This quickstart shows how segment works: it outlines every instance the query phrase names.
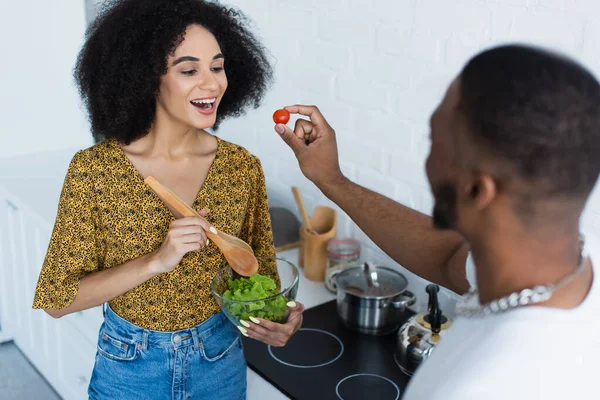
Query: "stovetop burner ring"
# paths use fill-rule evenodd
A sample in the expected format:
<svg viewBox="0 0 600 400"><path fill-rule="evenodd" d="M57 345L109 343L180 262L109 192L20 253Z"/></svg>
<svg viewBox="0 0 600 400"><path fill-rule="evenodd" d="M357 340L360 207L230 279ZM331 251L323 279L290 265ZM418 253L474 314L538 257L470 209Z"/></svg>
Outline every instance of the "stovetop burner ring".
<svg viewBox="0 0 600 400"><path fill-rule="evenodd" d="M319 329L309 328L300 328L297 333L303 331L309 331L323 333L333 338L337 341L340 346L339 352L335 358L326 362L315 365L299 365L286 362L281 359L275 355L272 349L272 346L268 345L268 351L271 357L277 361L282 364L290 367L307 369L312 368L317 368L325 366L330 364L336 361L341 357L344 352L344 345L342 341L335 335L327 331Z"/></svg>
<svg viewBox="0 0 600 400"><path fill-rule="evenodd" d="M378 378L388 382L389 383L393 385L396 390L396 396L394 400L398 400L400 396L400 390L397 384L395 383L391 380L385 377L376 374L366 373L357 373L359 374L354 374L346 377L339 381L336 386L336 395L337 395L339 399L344 400L344 398L340 395L339 388L340 386L343 382L352 378L363 376L368 376Z"/></svg>

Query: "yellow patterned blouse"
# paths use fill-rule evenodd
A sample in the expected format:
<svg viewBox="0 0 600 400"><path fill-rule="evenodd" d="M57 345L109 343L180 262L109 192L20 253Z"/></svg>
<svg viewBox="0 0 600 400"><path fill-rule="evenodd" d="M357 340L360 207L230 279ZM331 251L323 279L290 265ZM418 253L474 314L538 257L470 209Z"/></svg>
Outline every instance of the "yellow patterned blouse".
<svg viewBox="0 0 600 400"><path fill-rule="evenodd" d="M63 186L56 219L49 246L39 278L34 299L33 308L64 308L73 301L77 293L79 281L84 275L122 264L159 248L174 218L171 212L145 183L116 141L111 139L76 153L71 162ZM152 330L171 331L195 326L218 312L219 308L211 293L210 284L216 272L227 263L218 248L212 243L198 251L186 254L180 263L173 271L156 276L137 287L110 301L110 306L117 314L134 324ZM249 243L257 256L275 256L264 176L260 161L243 148L217 138L219 150L193 206L197 210L207 208L211 210L207 220L220 230L239 237ZM276 266L272 262L269 267L260 266L259 273L277 278Z"/></svg>

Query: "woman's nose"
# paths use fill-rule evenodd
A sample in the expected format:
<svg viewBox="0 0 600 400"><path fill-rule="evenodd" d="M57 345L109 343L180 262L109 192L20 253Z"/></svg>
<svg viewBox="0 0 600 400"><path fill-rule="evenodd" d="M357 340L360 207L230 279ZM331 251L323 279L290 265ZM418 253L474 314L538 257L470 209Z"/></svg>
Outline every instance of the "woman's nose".
<svg viewBox="0 0 600 400"><path fill-rule="evenodd" d="M199 79L198 86L199 88L205 90L216 90L220 87L216 79L210 69L201 74L200 81Z"/></svg>

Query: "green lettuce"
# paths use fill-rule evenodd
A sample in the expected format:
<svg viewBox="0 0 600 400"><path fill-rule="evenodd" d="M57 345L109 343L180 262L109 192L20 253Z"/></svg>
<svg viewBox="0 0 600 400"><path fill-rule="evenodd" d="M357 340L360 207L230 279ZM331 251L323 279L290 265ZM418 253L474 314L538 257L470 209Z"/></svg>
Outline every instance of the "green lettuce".
<svg viewBox="0 0 600 400"><path fill-rule="evenodd" d="M249 320L250 316L257 318L261 318L275 322L281 322L285 319L287 311L287 299L281 295L265 301L264 299L277 295L279 291L275 282L271 277L255 274L248 278L228 279L228 289L223 294L226 309L233 317L244 320ZM247 303L239 303L235 301L244 301Z"/></svg>

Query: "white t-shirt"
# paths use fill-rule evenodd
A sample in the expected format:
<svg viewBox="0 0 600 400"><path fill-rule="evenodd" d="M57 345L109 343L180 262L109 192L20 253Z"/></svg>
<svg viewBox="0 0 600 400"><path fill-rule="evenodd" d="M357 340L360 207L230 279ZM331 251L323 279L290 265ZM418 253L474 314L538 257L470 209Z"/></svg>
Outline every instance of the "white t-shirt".
<svg viewBox="0 0 600 400"><path fill-rule="evenodd" d="M417 371L410 382L403 400L563 400L600 399L600 275L600 246L597 239L586 235L586 249L593 263L595 275L590 292L582 304L575 309L566 310L535 306L523 307L504 313L487 316L467 317L457 317L452 325L445 333L432 355ZM467 263L467 276L471 285L475 287L475 267L469 256Z"/></svg>

